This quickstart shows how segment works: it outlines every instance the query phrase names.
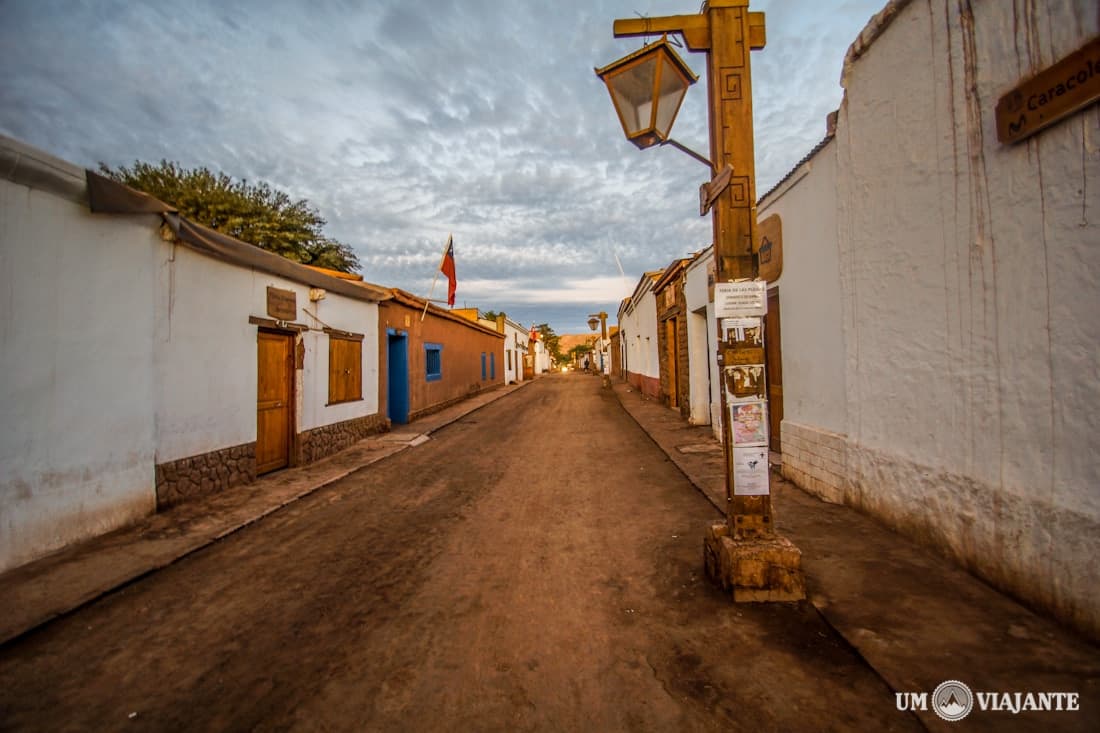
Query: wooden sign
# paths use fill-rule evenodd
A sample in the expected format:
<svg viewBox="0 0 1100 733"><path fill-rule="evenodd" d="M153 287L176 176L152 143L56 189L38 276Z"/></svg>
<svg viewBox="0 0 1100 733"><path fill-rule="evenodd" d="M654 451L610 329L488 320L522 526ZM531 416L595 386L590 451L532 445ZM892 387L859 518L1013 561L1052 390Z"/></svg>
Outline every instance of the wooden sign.
<svg viewBox="0 0 1100 733"><path fill-rule="evenodd" d="M279 289L268 285L267 290L267 314L276 320L287 321L294 321L297 315L295 291Z"/></svg>
<svg viewBox="0 0 1100 733"><path fill-rule="evenodd" d="M733 169L731 165L727 164L724 169L720 172L709 182L702 184L700 188L700 216L705 216L710 210L715 202L729 184L733 173Z"/></svg>
<svg viewBox="0 0 1100 733"><path fill-rule="evenodd" d="M759 266L758 277L768 283L775 282L781 276L783 263L781 218L778 214L774 214L759 222L757 229L757 235L753 250L758 256L758 262Z"/></svg>
<svg viewBox="0 0 1100 733"><path fill-rule="evenodd" d="M1100 99L1100 35L1082 48L1031 78L1001 97L995 109L998 139L1005 144L1017 143L1060 120Z"/></svg>

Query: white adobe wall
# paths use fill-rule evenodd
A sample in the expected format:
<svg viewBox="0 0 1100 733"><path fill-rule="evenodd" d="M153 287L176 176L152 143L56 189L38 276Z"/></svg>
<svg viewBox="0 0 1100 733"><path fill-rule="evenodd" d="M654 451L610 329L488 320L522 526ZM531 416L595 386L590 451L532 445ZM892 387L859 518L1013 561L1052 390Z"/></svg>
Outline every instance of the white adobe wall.
<svg viewBox="0 0 1100 733"><path fill-rule="evenodd" d="M153 304L155 217L93 217L82 204L0 179L0 390L0 572L66 545L124 525L155 510L153 396Z"/></svg>
<svg viewBox="0 0 1100 733"><path fill-rule="evenodd" d="M363 334L363 400L327 406L329 338L321 329L302 333L305 350L304 368L296 373L296 432L378 413L378 305L329 293L318 303L308 301L309 286L207 257L182 245L162 242L157 250L158 272L156 373L157 377L157 463L162 463L256 441L256 326L247 320L250 315L266 318L267 286L296 292L297 322L319 329L323 326L304 313L308 310L332 328Z"/></svg>
<svg viewBox="0 0 1100 733"><path fill-rule="evenodd" d="M526 343L529 334L522 327L505 319L504 335L505 334L504 346L506 354L504 363L505 373L505 383L521 382L523 378L523 357L525 352L518 348L518 344ZM512 352L512 367L508 369L508 360L507 353Z"/></svg>
<svg viewBox="0 0 1100 733"><path fill-rule="evenodd" d="M775 283L779 290L781 321L780 335L783 370L782 473L816 495L833 502L843 502L846 483L846 448L847 426L846 362L837 234L837 142L828 142L760 203L758 218L780 215L785 260L781 276Z"/></svg>
<svg viewBox="0 0 1100 733"><path fill-rule="evenodd" d="M647 290L627 309L626 318L620 324L620 329L625 330L629 337L626 345L628 360L627 368L631 372L659 380L656 305L652 290Z"/></svg>
<svg viewBox="0 0 1100 733"><path fill-rule="evenodd" d="M690 401L690 423L696 425L717 424L715 430L716 436L721 433L720 409L719 380L710 378L712 374L718 374L717 363L717 324L714 314L714 308L709 296L708 269L713 262L713 248L708 253L691 263L686 269L685 296L687 312L687 328L689 359Z"/></svg>
<svg viewBox="0 0 1100 733"><path fill-rule="evenodd" d="M970 3L974 17L960 17L959 3L910 3L847 71L837 138L837 191L847 395L848 501L943 549L997 585L1046 608L1095 637L1100 635L1100 447L1100 197L1100 106L1094 105L1021 144L1006 147L997 142L993 110L999 97L1023 79L1077 49L1100 31L1094 0L1034 4L1021 2ZM784 337L793 312L784 305Z"/></svg>

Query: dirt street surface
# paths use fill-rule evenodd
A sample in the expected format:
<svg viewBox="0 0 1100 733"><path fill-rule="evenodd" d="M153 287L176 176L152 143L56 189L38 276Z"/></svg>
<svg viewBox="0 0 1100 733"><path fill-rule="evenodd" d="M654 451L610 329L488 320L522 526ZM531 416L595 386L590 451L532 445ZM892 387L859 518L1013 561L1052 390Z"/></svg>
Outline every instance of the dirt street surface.
<svg viewBox="0 0 1100 733"><path fill-rule="evenodd" d="M199 552L0 649L0 730L192 731L207 730L463 731L783 731L922 730L916 717L896 711L893 693L808 604L734 605L702 577L702 534L716 512L592 376L546 376L432 435L432 439L331 485Z"/></svg>

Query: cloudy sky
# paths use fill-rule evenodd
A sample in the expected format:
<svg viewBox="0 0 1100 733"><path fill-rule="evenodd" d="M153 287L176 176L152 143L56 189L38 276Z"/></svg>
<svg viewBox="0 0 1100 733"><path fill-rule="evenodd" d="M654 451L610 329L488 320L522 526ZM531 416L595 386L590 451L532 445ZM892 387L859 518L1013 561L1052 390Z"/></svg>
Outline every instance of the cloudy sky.
<svg viewBox="0 0 1100 733"><path fill-rule="evenodd" d="M700 163L671 148L639 151L625 140L604 87L592 71L640 47L642 39L612 37L613 19L698 12L696 0L149 0L0 0L0 131L84 167L166 159L267 183L311 202L328 222L326 233L355 247L366 280L426 296L448 233L455 236L459 304L506 312L524 325L547 321L559 333L584 333L588 314L603 309L614 317L620 299L630 294L640 274L710 245L710 222L698 216L698 185L710 175ZM752 54L758 195L772 187L824 136L826 114L841 103L840 72L847 47L885 0L760 0L751 7L767 13L767 48ZM690 89L673 132L675 138L698 151L708 150L703 83ZM683 57L702 77L704 56L684 51Z"/></svg>

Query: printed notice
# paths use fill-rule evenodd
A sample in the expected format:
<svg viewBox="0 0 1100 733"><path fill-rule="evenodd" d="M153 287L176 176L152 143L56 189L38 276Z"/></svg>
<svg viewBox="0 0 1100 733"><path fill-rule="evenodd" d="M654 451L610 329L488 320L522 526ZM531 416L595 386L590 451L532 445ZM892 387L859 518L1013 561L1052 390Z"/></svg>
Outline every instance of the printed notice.
<svg viewBox="0 0 1100 733"><path fill-rule="evenodd" d="M734 494L744 496L765 495L769 494L768 459L768 447L733 447Z"/></svg>
<svg viewBox="0 0 1100 733"><path fill-rule="evenodd" d="M746 281L730 283L716 283L714 292L715 314L717 318L735 318L766 315L767 307L767 283L763 281Z"/></svg>

